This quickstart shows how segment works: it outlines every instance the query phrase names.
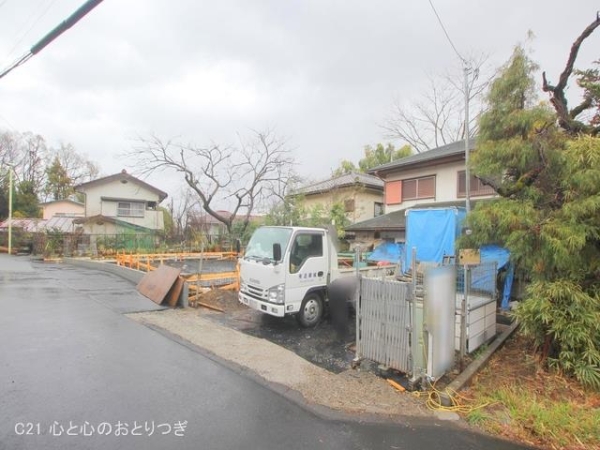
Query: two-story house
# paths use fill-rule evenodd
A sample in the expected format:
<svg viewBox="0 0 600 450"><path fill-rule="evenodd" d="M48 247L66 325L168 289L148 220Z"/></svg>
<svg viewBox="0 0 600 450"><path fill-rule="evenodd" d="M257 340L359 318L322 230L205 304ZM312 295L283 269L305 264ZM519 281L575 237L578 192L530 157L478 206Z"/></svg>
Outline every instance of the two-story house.
<svg viewBox="0 0 600 450"><path fill-rule="evenodd" d="M405 211L410 208L419 207L430 207L465 206L466 195L465 156L465 140L459 141L375 167L368 171L384 180L384 189L385 215L369 220L354 224L346 228L347 232L355 235L357 239L388 239L403 242L405 235ZM473 199L472 204L482 199L494 197L495 193L491 187L485 185L474 175L470 173L470 199ZM470 151L475 151L476 139L471 139L470 144Z"/></svg>
<svg viewBox="0 0 600 450"><path fill-rule="evenodd" d="M362 173L350 173L301 187L293 191L289 197L301 196L303 200L303 206L308 210L318 206L328 212L335 203L343 203L346 216L351 223L363 221L374 217L383 214L383 181L376 176Z"/></svg>
<svg viewBox="0 0 600 450"><path fill-rule="evenodd" d="M76 191L84 194L85 199L84 218L78 219L74 222L81 225L85 234L116 234L127 231L133 231L141 233L150 233L164 230L163 212L157 206L168 196L165 192L129 174L124 170L119 173L80 184L75 187Z"/></svg>

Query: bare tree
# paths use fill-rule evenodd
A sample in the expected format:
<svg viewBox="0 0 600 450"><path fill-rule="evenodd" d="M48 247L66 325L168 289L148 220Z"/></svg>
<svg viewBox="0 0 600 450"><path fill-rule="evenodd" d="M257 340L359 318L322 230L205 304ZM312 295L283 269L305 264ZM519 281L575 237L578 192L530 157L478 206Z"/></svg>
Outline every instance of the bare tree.
<svg viewBox="0 0 600 450"><path fill-rule="evenodd" d="M600 25L600 13L597 13L594 21L589 24L574 42L571 47L570 53L565 68L559 78L559 82L555 85L549 85L545 72L542 73L543 81L542 89L550 94L550 102L553 106L557 114L559 125L567 132L571 134L585 133L596 136L600 133L600 126L596 124L589 125L577 119L579 115L591 108L598 105L598 91L586 90L582 102L574 108L569 111L565 91L569 79L574 69L574 65L580 48L585 39L591 35ZM598 72L596 71L593 82L598 83Z"/></svg>
<svg viewBox="0 0 600 450"><path fill-rule="evenodd" d="M0 163L3 168L9 166L14 167L20 164L22 157L20 143L20 134L11 132L2 132L0 135Z"/></svg>
<svg viewBox="0 0 600 450"><path fill-rule="evenodd" d="M47 151L47 146L43 137L29 132L22 133L16 132L5 132L0 134L0 160L3 166L8 165L13 167L17 182L28 182L37 189L43 185L44 178L45 162Z"/></svg>
<svg viewBox="0 0 600 450"><path fill-rule="evenodd" d="M175 237L182 241L184 240L186 226L191 212L199 206L194 194L188 186L185 187L176 198L171 197L171 202L169 208L170 213L173 219L174 225L174 237Z"/></svg>
<svg viewBox="0 0 600 450"><path fill-rule="evenodd" d="M181 174L186 184L195 192L203 209L213 217L225 225L230 234L235 219L242 217L242 233L246 229L253 211L275 188L286 168L293 166L293 160L284 140L277 137L272 129L263 132L253 131L249 139L240 136L239 148L214 144L203 148L192 144L184 144L170 140L163 140L153 135L147 138L139 137L139 144L126 154L136 161L135 167L145 174L163 170L173 170ZM221 213L215 208L227 201L233 209L226 215Z"/></svg>
<svg viewBox="0 0 600 450"><path fill-rule="evenodd" d="M467 86L464 81L464 70L457 73L447 73L441 76L429 76L429 88L416 99L407 101L395 98L390 113L381 126L385 131L385 137L400 140L407 143L418 153L465 138L465 86L468 92L470 109L469 128L471 137L477 134L477 121L483 109L483 95L493 77L492 74L485 73L487 57L479 56L470 58L467 62L468 69Z"/></svg>
<svg viewBox="0 0 600 450"><path fill-rule="evenodd" d="M52 149L52 157L57 157L74 185L92 180L98 177L99 173L99 169L96 163L90 160L84 155L77 152L72 144L68 143L61 143L57 149Z"/></svg>

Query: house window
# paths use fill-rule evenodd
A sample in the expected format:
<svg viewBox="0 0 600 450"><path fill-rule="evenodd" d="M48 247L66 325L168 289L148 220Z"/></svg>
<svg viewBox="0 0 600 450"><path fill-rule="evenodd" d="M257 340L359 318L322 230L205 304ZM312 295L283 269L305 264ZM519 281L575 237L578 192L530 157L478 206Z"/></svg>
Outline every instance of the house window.
<svg viewBox="0 0 600 450"><path fill-rule="evenodd" d="M427 176L429 177L424 177L407 180L402 180L402 201L411 200L431 198L435 198L435 176Z"/></svg>
<svg viewBox="0 0 600 450"><path fill-rule="evenodd" d="M354 212L355 210L355 200L353 199L346 199L344 202L345 213Z"/></svg>
<svg viewBox="0 0 600 450"><path fill-rule="evenodd" d="M117 216L122 217L144 217L145 203L143 202L118 202Z"/></svg>
<svg viewBox="0 0 600 450"><path fill-rule="evenodd" d="M495 193L494 189L491 187L483 184L483 183L480 179L473 175L470 175L470 195L473 196L491 195ZM466 193L466 173L464 170L458 172L457 195L459 197L465 197Z"/></svg>
<svg viewBox="0 0 600 450"><path fill-rule="evenodd" d="M384 214L384 204L381 202L374 202L374 217L376 217Z"/></svg>
<svg viewBox="0 0 600 450"><path fill-rule="evenodd" d="M389 205L401 203L402 199L402 181L391 181L385 183L385 203Z"/></svg>

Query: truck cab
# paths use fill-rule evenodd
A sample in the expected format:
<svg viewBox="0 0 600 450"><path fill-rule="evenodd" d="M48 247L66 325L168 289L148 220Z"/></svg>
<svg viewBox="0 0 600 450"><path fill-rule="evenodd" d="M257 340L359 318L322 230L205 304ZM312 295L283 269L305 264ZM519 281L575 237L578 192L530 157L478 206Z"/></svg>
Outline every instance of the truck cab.
<svg viewBox="0 0 600 450"><path fill-rule="evenodd" d="M295 315L302 326L308 327L316 325L322 318L326 298L327 286L331 280L333 271L337 268L337 251L327 230L318 228L292 227L275 227L265 226L257 229L248 243L245 253L240 262L240 284L239 301L253 309L275 316Z"/></svg>

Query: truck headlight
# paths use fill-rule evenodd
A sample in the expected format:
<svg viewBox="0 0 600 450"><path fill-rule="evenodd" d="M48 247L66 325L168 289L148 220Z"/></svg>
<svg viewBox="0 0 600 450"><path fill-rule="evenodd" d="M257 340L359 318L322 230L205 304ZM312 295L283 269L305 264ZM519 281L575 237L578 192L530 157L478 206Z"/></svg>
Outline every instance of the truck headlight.
<svg viewBox="0 0 600 450"><path fill-rule="evenodd" d="M281 304L283 304L285 299L285 286L284 284L280 284L269 289L268 292L268 301L272 303Z"/></svg>
<svg viewBox="0 0 600 450"><path fill-rule="evenodd" d="M244 292L248 291L248 287L247 284L241 276L240 279L240 292Z"/></svg>

